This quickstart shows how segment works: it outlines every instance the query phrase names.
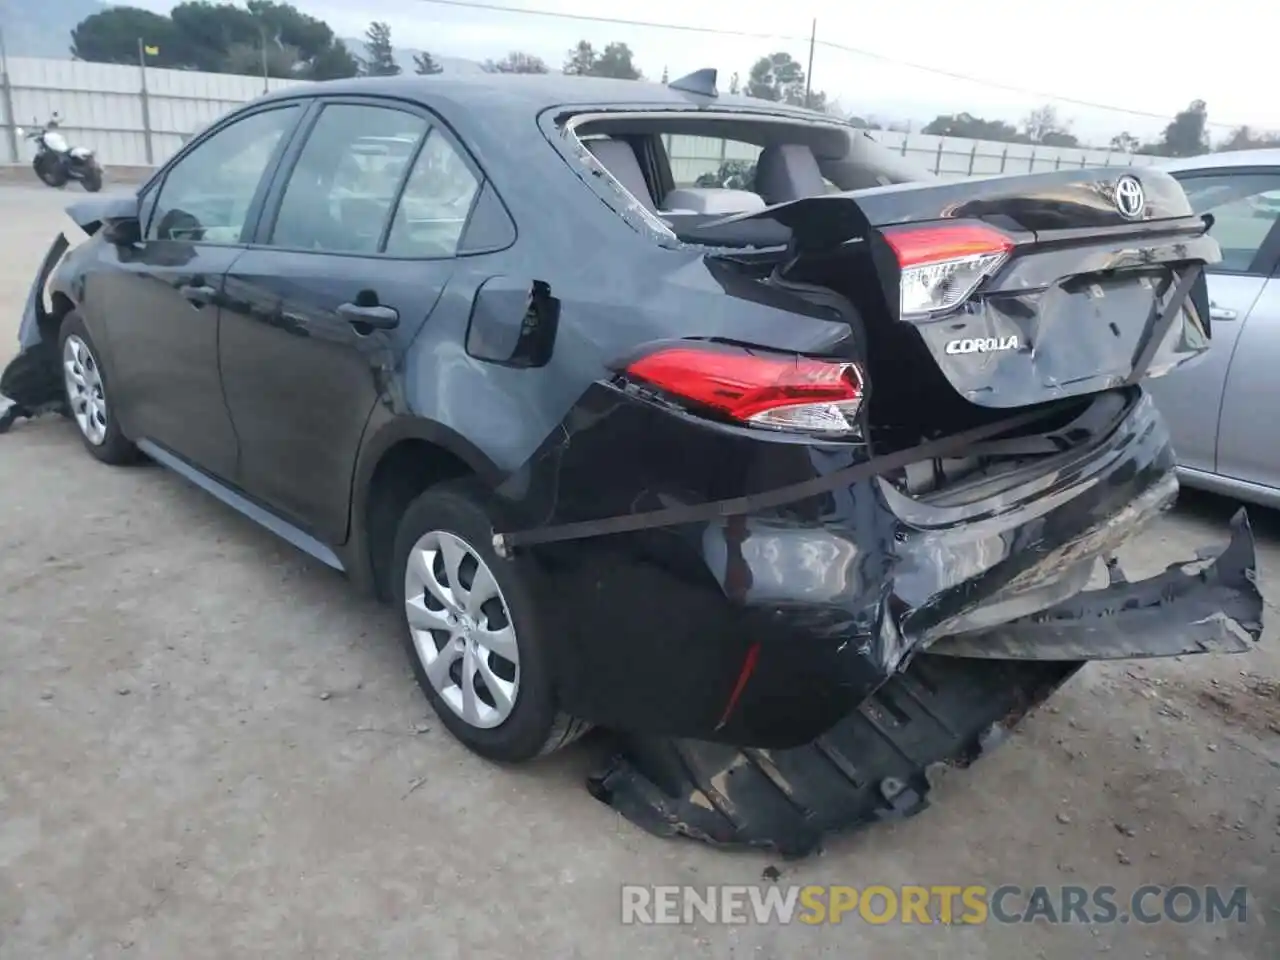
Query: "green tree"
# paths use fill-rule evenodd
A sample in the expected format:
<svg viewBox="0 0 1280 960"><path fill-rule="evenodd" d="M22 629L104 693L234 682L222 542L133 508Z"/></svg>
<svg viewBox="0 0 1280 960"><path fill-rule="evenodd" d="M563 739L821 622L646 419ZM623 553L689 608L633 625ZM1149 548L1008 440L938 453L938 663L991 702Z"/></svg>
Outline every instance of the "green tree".
<svg viewBox="0 0 1280 960"><path fill-rule="evenodd" d="M633 54L628 45L620 42L608 43L595 63L591 74L595 76L634 80L642 79L642 72L633 64Z"/></svg>
<svg viewBox="0 0 1280 960"><path fill-rule="evenodd" d="M1010 124L1003 121L988 121L965 112L952 115L940 115L924 127L921 132L930 135L957 137L1016 143L1029 143L1027 137Z"/></svg>
<svg viewBox="0 0 1280 960"><path fill-rule="evenodd" d="M851 115L847 118L850 125L856 128L870 130L880 130L884 128L879 123L869 120L857 115Z"/></svg>
<svg viewBox="0 0 1280 960"><path fill-rule="evenodd" d="M512 51L501 59L496 61L491 59L484 62L483 67L487 72L507 73L544 74L549 72L548 68L544 61L533 55L518 51Z"/></svg>
<svg viewBox="0 0 1280 960"><path fill-rule="evenodd" d="M744 93L749 97L785 103L823 112L828 108L827 95L822 91L806 91L806 79L803 67L787 52L776 52L757 61L752 67ZM737 93L738 80L736 73L730 82L730 93Z"/></svg>
<svg viewBox="0 0 1280 960"><path fill-rule="evenodd" d="M818 91L813 90L806 92L802 91L799 102L797 104L818 112L827 112L829 107L828 99L825 91Z"/></svg>
<svg viewBox="0 0 1280 960"><path fill-rule="evenodd" d="M1203 100L1193 100L1187 109L1176 114L1171 123L1167 125L1159 141L1144 145L1139 152L1146 154L1174 157L1185 157L1194 156L1207 152L1208 148L1207 123L1207 106Z"/></svg>
<svg viewBox="0 0 1280 960"><path fill-rule="evenodd" d="M374 21L369 26L365 34L364 45L366 54L362 61L362 73L368 76L393 76L401 73L401 68L395 60L390 28L386 22Z"/></svg>
<svg viewBox="0 0 1280 960"><path fill-rule="evenodd" d="M430 53L424 51L415 53L413 57L415 68L415 73L421 75L432 75L442 73L443 69L434 59Z"/></svg>
<svg viewBox="0 0 1280 960"><path fill-rule="evenodd" d="M156 56L147 58L149 65L220 72L261 74L264 49L269 75L319 80L355 76L359 65L326 23L298 11L293 5L267 0L248 0L244 9L226 2L217 3L189 0L174 7L168 17L129 7L111 8L88 17L72 30L72 54L81 59L102 62L136 62L138 38L160 49Z"/></svg>
<svg viewBox="0 0 1280 960"><path fill-rule="evenodd" d="M273 2L273 0L248 0L246 7L258 22L265 36L283 49L296 51L297 61L293 71L294 75L317 80L355 76L358 72L358 64L342 42L336 38L331 28L323 21L302 13L290 4Z"/></svg>
<svg viewBox="0 0 1280 960"><path fill-rule="evenodd" d="M1049 103L1031 111L1023 121L1022 128L1023 134L1029 142L1048 146L1075 147L1079 145L1078 139L1070 133L1067 125L1060 120L1056 108Z"/></svg>
<svg viewBox="0 0 1280 960"><path fill-rule="evenodd" d="M1246 125L1234 129L1229 137L1215 149L1219 152L1223 152L1280 146L1280 134L1256 132Z"/></svg>
<svg viewBox="0 0 1280 960"><path fill-rule="evenodd" d="M222 60L224 72L245 75L262 75L265 60L267 76L287 79L300 73L301 62L297 48L285 46L274 41L265 39L265 34L263 41L257 44L234 43Z"/></svg>
<svg viewBox="0 0 1280 960"><path fill-rule="evenodd" d="M760 58L751 69L745 91L746 96L759 99L792 103L799 103L804 97L805 76L802 67L788 52L776 52L768 56Z"/></svg>
<svg viewBox="0 0 1280 960"><path fill-rule="evenodd" d="M159 54L148 61L153 65L163 67L187 66L184 60L185 53L178 39L178 34L170 18L146 10L130 7L112 7L86 17L71 32L71 54L78 60L107 63L138 63L138 42L141 38L145 43L159 48Z"/></svg>
<svg viewBox="0 0 1280 960"><path fill-rule="evenodd" d="M1141 145L1139 140L1128 132L1125 131L1111 138L1109 146L1111 150L1134 154L1140 149Z"/></svg>
<svg viewBox="0 0 1280 960"><path fill-rule="evenodd" d="M702 174L695 180L695 186L702 188L723 188L753 190L757 164L751 161L735 159L722 162L716 171Z"/></svg>
<svg viewBox="0 0 1280 960"><path fill-rule="evenodd" d="M307 79L319 81L352 77L359 73L359 62L342 41L335 39L332 44L311 59L305 73Z"/></svg>
<svg viewBox="0 0 1280 960"><path fill-rule="evenodd" d="M585 40L580 40L569 52L563 67L563 72L567 75L586 76L591 74L597 62L597 55L591 43Z"/></svg>
<svg viewBox="0 0 1280 960"><path fill-rule="evenodd" d="M189 68L209 72L227 72L226 60L229 52L238 45L252 46L262 44L263 31L259 23L248 10L228 3L213 3L190 0L172 7L170 17L179 35L186 63Z"/></svg>

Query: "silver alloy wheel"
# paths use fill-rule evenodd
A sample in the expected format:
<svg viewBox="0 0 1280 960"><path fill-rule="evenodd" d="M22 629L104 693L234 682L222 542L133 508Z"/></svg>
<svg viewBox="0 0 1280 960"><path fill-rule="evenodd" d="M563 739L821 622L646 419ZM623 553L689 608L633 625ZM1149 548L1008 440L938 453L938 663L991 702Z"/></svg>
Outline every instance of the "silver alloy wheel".
<svg viewBox="0 0 1280 960"><path fill-rule="evenodd" d="M410 550L405 573L405 607L414 645L428 679L441 698L469 725L485 729L497 727L511 715L519 689L519 649L508 606L490 569L478 552L459 536L445 531L431 531L422 536Z"/></svg>
<svg viewBox="0 0 1280 960"><path fill-rule="evenodd" d="M99 446L106 440L108 413L101 372L95 357L85 341L73 333L65 341L63 353L64 374L67 396L71 411L83 435L93 446Z"/></svg>

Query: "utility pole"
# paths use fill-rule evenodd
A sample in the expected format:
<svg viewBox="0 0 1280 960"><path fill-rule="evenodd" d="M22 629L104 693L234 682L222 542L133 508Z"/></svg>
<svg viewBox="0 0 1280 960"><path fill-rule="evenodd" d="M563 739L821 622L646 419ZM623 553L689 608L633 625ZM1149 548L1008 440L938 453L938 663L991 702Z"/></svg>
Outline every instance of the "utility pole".
<svg viewBox="0 0 1280 960"><path fill-rule="evenodd" d="M14 113L12 91L8 69L7 53L4 40L3 29L0 26L0 107L7 119L6 128L9 150L9 160L16 163L19 159L19 149L16 129L17 123Z"/></svg>
<svg viewBox="0 0 1280 960"><path fill-rule="evenodd" d="M811 28L811 37L809 46L808 67L806 73L806 85L805 92L804 105L807 109L811 102L810 98L812 81L812 74L814 55L814 51L816 43L816 18L813 18Z"/></svg>
<svg viewBox="0 0 1280 960"><path fill-rule="evenodd" d="M146 78L146 53L144 39L140 36L137 40L140 71L140 90L146 162L148 166L154 165L154 157L150 111L149 95Z"/></svg>
<svg viewBox="0 0 1280 960"><path fill-rule="evenodd" d="M260 24L259 26L261 42L261 57L263 81L264 81L263 94L269 93L268 72L268 58L266 40L265 27Z"/></svg>

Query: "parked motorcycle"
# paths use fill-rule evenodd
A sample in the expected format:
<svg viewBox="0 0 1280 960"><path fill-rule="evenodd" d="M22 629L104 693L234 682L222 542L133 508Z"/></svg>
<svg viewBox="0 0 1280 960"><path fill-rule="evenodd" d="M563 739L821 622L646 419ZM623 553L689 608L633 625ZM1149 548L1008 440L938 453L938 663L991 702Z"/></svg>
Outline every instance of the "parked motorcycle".
<svg viewBox="0 0 1280 960"><path fill-rule="evenodd" d="M44 126L28 129L18 128L17 133L25 139L35 141L36 155L32 162L33 170L42 182L51 187L60 188L71 180L78 180L88 192L98 192L103 184L103 169L92 150L79 146L73 147L58 130L60 122L57 112Z"/></svg>

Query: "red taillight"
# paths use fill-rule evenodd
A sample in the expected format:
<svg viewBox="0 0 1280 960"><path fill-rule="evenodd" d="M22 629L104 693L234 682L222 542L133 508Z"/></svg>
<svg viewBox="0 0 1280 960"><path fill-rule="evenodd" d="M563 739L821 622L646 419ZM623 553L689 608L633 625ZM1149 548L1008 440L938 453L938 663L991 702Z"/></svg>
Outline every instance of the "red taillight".
<svg viewBox="0 0 1280 960"><path fill-rule="evenodd" d="M903 316L924 315L949 309L966 300L981 282L1005 261L1014 246L1013 240L999 231L982 223L956 221L955 223L890 227L883 230L884 238L894 252L901 269L901 288L900 311Z"/></svg>
<svg viewBox="0 0 1280 960"><path fill-rule="evenodd" d="M778 429L834 434L847 433L854 429L864 393L864 380L858 364L800 356L757 352L741 348L709 344L694 346L681 345L659 349L631 363L627 369L628 376L698 406L704 407L741 422Z"/></svg>

